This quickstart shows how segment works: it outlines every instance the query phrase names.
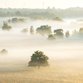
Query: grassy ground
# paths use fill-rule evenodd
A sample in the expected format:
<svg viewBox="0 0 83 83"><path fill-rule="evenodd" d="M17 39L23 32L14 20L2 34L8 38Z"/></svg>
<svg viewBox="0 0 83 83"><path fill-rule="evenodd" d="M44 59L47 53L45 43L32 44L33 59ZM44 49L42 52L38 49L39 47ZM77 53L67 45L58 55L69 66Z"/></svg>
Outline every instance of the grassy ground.
<svg viewBox="0 0 83 83"><path fill-rule="evenodd" d="M82 67L80 66L76 66L79 65L81 62L79 63L78 61L78 64L75 62L71 62L73 61L69 62L71 63L67 62L63 61L65 62L58 63L58 65L54 66L56 65L44 68L39 68L41 69L35 68L28 68L28 66L25 70L19 71L13 71L9 72L11 71L4 72L0 72L0 83L83 83L83 74Z"/></svg>

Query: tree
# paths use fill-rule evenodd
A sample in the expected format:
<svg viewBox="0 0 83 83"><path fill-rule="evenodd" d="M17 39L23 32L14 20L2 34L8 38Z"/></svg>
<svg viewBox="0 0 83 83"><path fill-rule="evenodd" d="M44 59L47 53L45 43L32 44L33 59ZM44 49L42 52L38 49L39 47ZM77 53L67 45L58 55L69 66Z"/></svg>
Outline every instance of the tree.
<svg viewBox="0 0 83 83"><path fill-rule="evenodd" d="M55 36L55 37L59 38L63 38L64 34L63 33L63 29L56 29L58 30L54 30Z"/></svg>
<svg viewBox="0 0 83 83"><path fill-rule="evenodd" d="M11 19L8 19L9 24L10 22L15 23L20 22L24 22L26 20L23 18L19 18L15 17Z"/></svg>
<svg viewBox="0 0 83 83"><path fill-rule="evenodd" d="M30 33L33 34L34 34L34 29L32 25L30 28Z"/></svg>
<svg viewBox="0 0 83 83"><path fill-rule="evenodd" d="M83 28L80 28L79 33L83 34Z"/></svg>
<svg viewBox="0 0 83 83"><path fill-rule="evenodd" d="M2 30L8 30L9 31L12 27L11 26L4 22L2 28Z"/></svg>
<svg viewBox="0 0 83 83"><path fill-rule="evenodd" d="M17 22L18 20L18 18L12 18L11 22L12 21L13 22Z"/></svg>
<svg viewBox="0 0 83 83"><path fill-rule="evenodd" d="M67 39L70 35L69 31L68 30L65 34L65 35Z"/></svg>
<svg viewBox="0 0 83 83"><path fill-rule="evenodd" d="M3 49L0 51L0 55L1 53L3 55L8 53L9 52L5 49Z"/></svg>
<svg viewBox="0 0 83 83"><path fill-rule="evenodd" d="M54 40L55 39L54 35L50 34L49 36L48 34L48 39L50 40Z"/></svg>
<svg viewBox="0 0 83 83"><path fill-rule="evenodd" d="M50 35L51 33L51 27L47 25L43 25L39 27L36 29L36 32L42 35Z"/></svg>
<svg viewBox="0 0 83 83"><path fill-rule="evenodd" d="M38 67L39 68L41 66L48 66L48 57L45 55L44 54L42 51L36 51L32 54L31 59L31 61L29 61L29 65L27 66L34 67Z"/></svg>

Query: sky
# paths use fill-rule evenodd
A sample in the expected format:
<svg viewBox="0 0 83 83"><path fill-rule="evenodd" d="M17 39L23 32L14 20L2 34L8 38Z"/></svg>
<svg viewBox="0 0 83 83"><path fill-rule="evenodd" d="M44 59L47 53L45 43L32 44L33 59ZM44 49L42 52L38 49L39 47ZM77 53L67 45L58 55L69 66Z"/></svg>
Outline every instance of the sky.
<svg viewBox="0 0 83 83"><path fill-rule="evenodd" d="M83 7L83 0L0 0L0 8L49 8L47 7L54 8L52 7L58 8L62 8L63 9L71 7Z"/></svg>

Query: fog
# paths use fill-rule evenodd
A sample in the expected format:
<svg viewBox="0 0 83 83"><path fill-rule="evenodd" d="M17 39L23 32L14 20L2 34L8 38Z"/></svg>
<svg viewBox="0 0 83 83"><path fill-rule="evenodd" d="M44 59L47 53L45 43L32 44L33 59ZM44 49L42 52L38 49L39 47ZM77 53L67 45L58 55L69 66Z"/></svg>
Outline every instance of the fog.
<svg viewBox="0 0 83 83"><path fill-rule="evenodd" d="M82 61L83 57L83 39L82 37L78 37L70 36L67 40L66 38L59 40L49 40L48 41L47 36L42 36L37 34L31 35L29 32L30 26L32 26L36 29L38 27L42 25L48 25L52 27L52 30L56 29L61 28L65 31L69 30L72 36L72 31L75 30L79 31L79 28L83 26L83 22L78 22L77 19L64 19L64 21L63 22L47 20L33 20L27 19L25 22L21 23L10 23L10 24L12 27L13 28L9 31L2 31L0 28L0 50L5 49L8 51L8 54L4 55L0 55L0 71L17 70L26 69L31 56L34 52L34 51L39 50L43 51L49 58L49 63L51 66L57 64L55 63L64 64L65 61L72 61L72 60L76 62L77 61ZM2 26L3 21L7 21L8 18L0 18L0 22L1 26L0 27ZM27 28L28 30L28 32L27 33L23 33L21 32L23 28Z"/></svg>

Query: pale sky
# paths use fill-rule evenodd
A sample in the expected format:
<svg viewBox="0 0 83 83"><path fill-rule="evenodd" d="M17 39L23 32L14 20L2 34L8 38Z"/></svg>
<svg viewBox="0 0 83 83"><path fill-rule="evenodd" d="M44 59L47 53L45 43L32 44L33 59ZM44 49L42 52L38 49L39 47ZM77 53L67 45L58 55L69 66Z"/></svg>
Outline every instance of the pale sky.
<svg viewBox="0 0 83 83"><path fill-rule="evenodd" d="M47 8L48 6L52 8L52 7L59 8L63 8L61 9L72 7L83 7L83 0L0 0L0 8Z"/></svg>

